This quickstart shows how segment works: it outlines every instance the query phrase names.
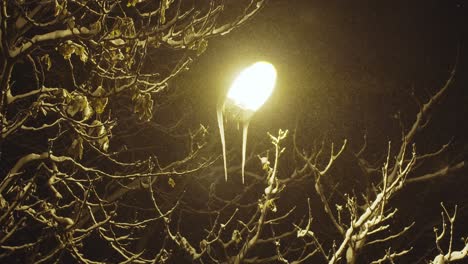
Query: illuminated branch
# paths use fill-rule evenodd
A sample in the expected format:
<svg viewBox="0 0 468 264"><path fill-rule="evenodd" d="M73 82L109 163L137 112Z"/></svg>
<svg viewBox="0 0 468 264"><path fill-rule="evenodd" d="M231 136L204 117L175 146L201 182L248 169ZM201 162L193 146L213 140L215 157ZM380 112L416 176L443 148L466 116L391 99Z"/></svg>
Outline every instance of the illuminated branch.
<svg viewBox="0 0 468 264"><path fill-rule="evenodd" d="M442 230L440 234L438 229L434 227L435 238L435 242L438 250L440 254L435 257L431 263L436 264L450 263L456 261L464 259L468 257L468 241L466 238L464 241L465 246L460 250L457 251L453 250L453 246L454 226L456 220L457 212L457 205L455 207L453 215L450 215L448 211L441 202L441 207L443 208L443 212L441 213L442 221ZM441 241L445 238L446 234L446 226L445 219L449 220L449 243L448 248L446 253L442 250Z"/></svg>
<svg viewBox="0 0 468 264"><path fill-rule="evenodd" d="M280 141L284 139L287 135L288 131L279 130L278 137L270 136L275 147L275 160L273 168L268 168L267 182L268 184L267 188L265 189L265 193L264 197L259 205L260 214L254 229L257 230L253 233L251 238L245 242L240 251L234 258L233 263L241 263L246 256L249 251L256 245L260 236L265 223L267 220L268 211L271 210L275 213L276 209L273 197L279 190L277 179L277 171L278 161L281 153L285 150L280 147Z"/></svg>
<svg viewBox="0 0 468 264"><path fill-rule="evenodd" d="M390 182L388 178L387 170L383 170L384 181L388 181L388 185L379 192L371 203L361 215L352 215L352 220L350 225L345 231L343 240L328 262L331 263L337 263L344 253L347 247L346 258L348 263L354 263L358 252L365 244L365 239L369 231L370 231L378 227L383 221L389 217L384 215L384 207L390 197L394 195L398 190L402 188L407 175L410 172L415 160L416 155L414 149L411 158L407 164L403 164L405 157L403 156L395 162L397 165L398 176L395 180Z"/></svg>
<svg viewBox="0 0 468 264"><path fill-rule="evenodd" d="M81 263L99 263L103 261L137 263L163 262L171 258L170 229L164 222L185 204L181 195L173 204L161 186L167 181L175 189L213 164L214 159L205 153L207 130L202 126L196 130L182 122L167 131L177 129L177 140L183 144L190 142L186 152L160 165L158 157L167 153L152 144L151 151L143 154L130 142L139 136L138 132L132 136L133 131L153 128L166 129L165 125L154 123L153 116L162 101L173 95L169 84L189 68L206 49L210 38L227 33L243 24L256 14L264 4L264 0L254 0L239 4L239 13L232 17L222 1L209 0L198 3L179 0L171 1L90 1L58 0L54 1L4 1L1 5L0 28L0 69L2 77L0 81L0 150L3 169L0 176L0 244L2 261L23 261L26 256L25 252L40 252L26 261L40 263L62 258L73 259ZM106 256L89 257L83 247L83 241L97 235L112 256L112 261ZM145 234L142 229L162 225L167 233L162 244L143 248ZM222 239L222 235L230 227L217 223L206 237L207 245L198 251L204 259L207 251ZM143 203L127 198L133 195L137 198L140 191L151 192ZM43 230L37 237L24 239L22 235L33 230ZM151 201L161 209L150 211ZM181 235L178 246L188 245ZM229 222L235 223L236 213ZM17 246L14 241L25 241ZM13 78L25 78L19 81Z"/></svg>

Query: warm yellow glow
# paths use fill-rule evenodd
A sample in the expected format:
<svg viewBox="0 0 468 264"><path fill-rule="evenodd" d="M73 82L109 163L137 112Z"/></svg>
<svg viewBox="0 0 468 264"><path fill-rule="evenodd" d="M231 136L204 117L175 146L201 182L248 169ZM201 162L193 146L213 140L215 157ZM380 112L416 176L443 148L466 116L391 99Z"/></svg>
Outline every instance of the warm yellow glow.
<svg viewBox="0 0 468 264"><path fill-rule="evenodd" d="M256 111L262 106L272 93L275 85L277 73L273 65L267 62L257 62L243 70L233 83L228 92L227 97L229 99L236 105L242 108L242 109Z"/></svg>

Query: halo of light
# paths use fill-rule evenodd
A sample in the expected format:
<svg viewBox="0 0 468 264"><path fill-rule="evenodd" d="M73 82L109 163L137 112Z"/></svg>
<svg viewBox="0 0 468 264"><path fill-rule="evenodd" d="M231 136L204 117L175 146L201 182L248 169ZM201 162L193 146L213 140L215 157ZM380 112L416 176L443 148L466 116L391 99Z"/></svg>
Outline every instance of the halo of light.
<svg viewBox="0 0 468 264"><path fill-rule="evenodd" d="M231 100L236 105L245 110L257 111L266 101L272 93L275 85L277 74L275 67L271 63L263 61L255 63L243 70L235 80L228 91L227 98Z"/></svg>

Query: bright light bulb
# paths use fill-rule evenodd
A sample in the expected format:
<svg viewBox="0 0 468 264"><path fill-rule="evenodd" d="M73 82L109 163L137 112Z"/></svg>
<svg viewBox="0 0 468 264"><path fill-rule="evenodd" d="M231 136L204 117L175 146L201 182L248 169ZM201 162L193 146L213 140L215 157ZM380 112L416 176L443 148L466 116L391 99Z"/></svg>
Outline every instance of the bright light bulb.
<svg viewBox="0 0 468 264"><path fill-rule="evenodd" d="M267 62L260 61L255 63L243 70L235 80L229 90L227 96L234 104L245 110L257 111L262 106L272 93L275 85L277 73L273 65Z"/></svg>

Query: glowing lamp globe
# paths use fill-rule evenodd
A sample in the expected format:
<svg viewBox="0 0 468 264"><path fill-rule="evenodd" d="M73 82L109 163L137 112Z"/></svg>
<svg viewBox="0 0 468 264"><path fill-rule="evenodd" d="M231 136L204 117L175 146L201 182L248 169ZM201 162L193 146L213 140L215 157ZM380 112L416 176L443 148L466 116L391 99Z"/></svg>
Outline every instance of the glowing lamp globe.
<svg viewBox="0 0 468 264"><path fill-rule="evenodd" d="M235 80L229 90L226 97L239 107L245 110L256 111L265 103L272 93L275 85L277 75L275 67L270 63L261 61L263 62L257 62L243 70Z"/></svg>
<svg viewBox="0 0 468 264"><path fill-rule="evenodd" d="M242 122L243 131L242 146L242 182L244 183L244 173L246 154L247 136L249 123L253 113L259 109L263 105L273 92L277 76L277 72L273 65L267 62L261 61L253 64L242 71L234 81L228 92L226 97L222 103L217 106L217 113L218 125L221 139L223 155L225 178L227 182L226 149L225 144L223 116L226 106L230 109L231 113L234 113L235 119Z"/></svg>

